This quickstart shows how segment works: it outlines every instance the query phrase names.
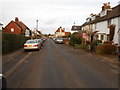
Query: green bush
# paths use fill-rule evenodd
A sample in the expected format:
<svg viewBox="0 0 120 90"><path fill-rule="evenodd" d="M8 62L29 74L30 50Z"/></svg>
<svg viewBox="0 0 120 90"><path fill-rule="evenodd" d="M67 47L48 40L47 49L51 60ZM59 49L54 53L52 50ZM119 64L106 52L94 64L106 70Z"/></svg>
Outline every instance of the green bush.
<svg viewBox="0 0 120 90"><path fill-rule="evenodd" d="M78 34L80 33L73 33L75 34L71 34L70 37L70 44L71 46L75 46L75 44L81 44L82 42L82 37Z"/></svg>
<svg viewBox="0 0 120 90"><path fill-rule="evenodd" d="M96 46L96 53L99 54L113 54L117 51L117 47L114 45L109 44L106 44L102 45Z"/></svg>
<svg viewBox="0 0 120 90"><path fill-rule="evenodd" d="M4 33L2 35L2 53L6 53L17 49L21 48L25 42L28 38L27 38L23 35L16 34Z"/></svg>
<svg viewBox="0 0 120 90"><path fill-rule="evenodd" d="M84 44L82 44L81 43L80 48L85 50L89 50L89 49L88 45Z"/></svg>
<svg viewBox="0 0 120 90"><path fill-rule="evenodd" d="M95 40L91 43L91 47L92 51L95 51L95 47L100 43L102 43L102 41L100 40Z"/></svg>

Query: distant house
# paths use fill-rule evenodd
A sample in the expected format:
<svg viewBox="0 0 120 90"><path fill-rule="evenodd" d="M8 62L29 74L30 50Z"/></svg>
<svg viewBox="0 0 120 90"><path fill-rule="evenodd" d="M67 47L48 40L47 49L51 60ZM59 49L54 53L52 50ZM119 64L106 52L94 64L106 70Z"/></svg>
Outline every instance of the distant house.
<svg viewBox="0 0 120 90"><path fill-rule="evenodd" d="M71 34L72 34L81 30L81 26L77 26L73 25L71 29Z"/></svg>
<svg viewBox="0 0 120 90"><path fill-rule="evenodd" d="M4 32L18 34L22 34L26 36L27 37L31 36L31 31L23 22L19 21L19 20L16 16L15 21L11 21L8 25L7 24L3 31Z"/></svg>
<svg viewBox="0 0 120 90"><path fill-rule="evenodd" d="M116 7L111 8L109 1L108 3L104 3L103 8L102 6L102 10L99 14L95 15L92 14L90 18L89 16L89 20L88 18L85 23L82 25L82 30L85 30L94 32L99 31L96 33L96 37L97 35L98 39L104 41L102 42L109 41L110 41L111 37L110 39L110 34L114 34L112 42L113 40L115 44L120 44L120 40L117 40L120 38L120 34L118 34L120 27L119 22L120 24L120 14L119 9L120 11L120 5L114 6Z"/></svg>
<svg viewBox="0 0 120 90"><path fill-rule="evenodd" d="M0 31L2 31L3 25L4 24L0 23Z"/></svg>
<svg viewBox="0 0 120 90"><path fill-rule="evenodd" d="M57 29L54 35L54 37L66 37L70 36L71 33L69 32L65 32L65 29L61 29L63 28L61 27Z"/></svg>
<svg viewBox="0 0 120 90"><path fill-rule="evenodd" d="M65 36L68 37L69 37L71 33L69 32L65 32Z"/></svg>
<svg viewBox="0 0 120 90"><path fill-rule="evenodd" d="M63 28L62 30L62 27L61 27L57 29L55 33L55 37L61 37L65 36L65 32Z"/></svg>

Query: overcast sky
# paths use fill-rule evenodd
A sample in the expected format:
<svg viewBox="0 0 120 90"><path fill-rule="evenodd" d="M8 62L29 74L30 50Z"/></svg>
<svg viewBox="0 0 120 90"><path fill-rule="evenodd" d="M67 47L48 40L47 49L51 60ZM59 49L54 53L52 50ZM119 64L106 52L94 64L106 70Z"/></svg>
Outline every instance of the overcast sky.
<svg viewBox="0 0 120 90"><path fill-rule="evenodd" d="M1 0L0 5L0 22L4 24L5 27L12 19L13 21L15 17L18 17L20 21L21 21L27 25L30 29L34 29L36 26L36 20L39 20L39 30L42 30L43 33L54 33L58 27L59 28L61 25L66 31L70 31L71 29L71 27L74 23L75 20L76 25L82 25L85 21L88 16L92 13L96 14L100 12L103 4L104 3L110 2L112 7L118 5L119 0Z"/></svg>

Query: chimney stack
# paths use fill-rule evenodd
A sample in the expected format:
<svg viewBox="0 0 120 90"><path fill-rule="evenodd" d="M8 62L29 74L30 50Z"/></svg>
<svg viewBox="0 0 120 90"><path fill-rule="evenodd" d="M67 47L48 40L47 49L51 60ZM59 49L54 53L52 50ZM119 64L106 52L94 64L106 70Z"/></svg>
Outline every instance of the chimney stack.
<svg viewBox="0 0 120 90"><path fill-rule="evenodd" d="M15 22L18 22L19 21L18 17L15 17Z"/></svg>
<svg viewBox="0 0 120 90"><path fill-rule="evenodd" d="M107 10L105 9L110 9L111 8L110 3L110 2L106 3L103 3L102 10L103 11Z"/></svg>

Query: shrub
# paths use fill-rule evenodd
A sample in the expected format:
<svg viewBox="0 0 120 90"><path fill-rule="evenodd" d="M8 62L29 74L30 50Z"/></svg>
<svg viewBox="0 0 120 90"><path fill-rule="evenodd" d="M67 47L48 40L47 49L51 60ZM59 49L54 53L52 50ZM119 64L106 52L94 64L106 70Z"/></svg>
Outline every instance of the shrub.
<svg viewBox="0 0 120 90"><path fill-rule="evenodd" d="M102 43L102 41L100 40L95 40L91 43L91 47L92 51L95 51L95 47L100 43Z"/></svg>
<svg viewBox="0 0 120 90"><path fill-rule="evenodd" d="M27 38L23 35L16 34L4 33L2 35L2 53L6 53L17 49L21 48L25 42L28 38Z"/></svg>
<svg viewBox="0 0 120 90"><path fill-rule="evenodd" d="M81 35L78 34L80 33L75 33L71 35L70 36L70 45L75 46L75 44L81 44L82 43L82 39Z"/></svg>
<svg viewBox="0 0 120 90"><path fill-rule="evenodd" d="M89 49L88 45L84 44L82 44L81 43L80 48L85 50L89 50Z"/></svg>
<svg viewBox="0 0 120 90"><path fill-rule="evenodd" d="M117 47L114 45L109 44L106 44L102 45L96 46L96 53L99 54L112 54L116 52L117 51Z"/></svg>

